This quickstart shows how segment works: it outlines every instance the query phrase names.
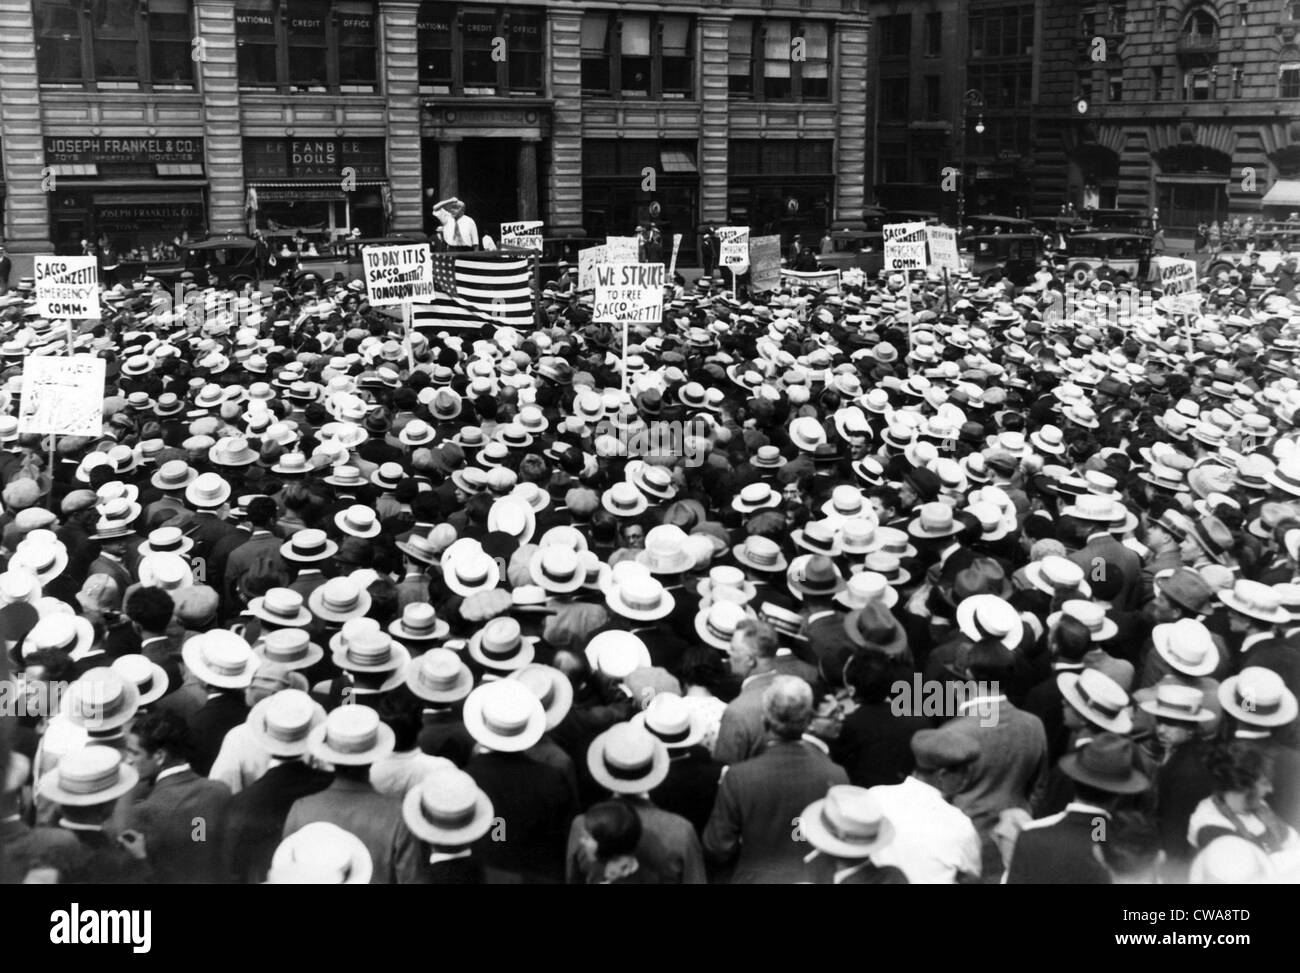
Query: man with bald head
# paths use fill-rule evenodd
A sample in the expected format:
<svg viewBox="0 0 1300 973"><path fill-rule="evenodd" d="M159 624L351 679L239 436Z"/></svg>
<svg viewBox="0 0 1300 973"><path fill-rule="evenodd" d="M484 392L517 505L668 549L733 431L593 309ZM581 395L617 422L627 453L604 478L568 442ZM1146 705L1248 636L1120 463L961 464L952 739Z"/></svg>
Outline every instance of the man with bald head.
<svg viewBox="0 0 1300 973"><path fill-rule="evenodd" d="M735 884L774 884L799 882L805 877L804 858L812 851L795 823L805 808L825 795L830 786L849 783L845 770L831 761L826 745L806 733L813 717L813 691L807 682L794 676L776 675L762 694L763 722L769 745L757 756L731 765L722 779L714 808L702 839L707 857L720 866L735 864L729 881Z"/></svg>

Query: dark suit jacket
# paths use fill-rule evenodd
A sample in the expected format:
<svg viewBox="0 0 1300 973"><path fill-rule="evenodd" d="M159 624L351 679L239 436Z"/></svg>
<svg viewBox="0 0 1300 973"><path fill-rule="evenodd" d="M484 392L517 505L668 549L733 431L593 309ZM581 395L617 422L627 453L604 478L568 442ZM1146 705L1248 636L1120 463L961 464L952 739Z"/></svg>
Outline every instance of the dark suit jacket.
<svg viewBox="0 0 1300 973"><path fill-rule="evenodd" d="M1092 840L1103 812L1074 804L1061 814L1031 822L1017 837L1006 880L1007 884L1111 884L1110 874L1100 855L1100 845Z"/></svg>
<svg viewBox="0 0 1300 973"><path fill-rule="evenodd" d="M227 612L231 611L231 607L238 604L237 592L241 581L252 565L264 556L273 562L283 567L284 563L280 558L279 551L283 541L268 531L254 534L232 548L225 560L221 591ZM215 551L215 557L219 561L222 550Z"/></svg>
<svg viewBox="0 0 1300 973"><path fill-rule="evenodd" d="M190 719L189 724L194 740L194 750L191 760L191 765L196 773L206 776L218 754L227 732L236 725L244 722L249 714L241 691L225 691L208 700Z"/></svg>
<svg viewBox="0 0 1300 973"><path fill-rule="evenodd" d="M300 798L292 805L285 822L284 835L289 835L309 823L323 821L334 824L353 834L365 844L371 856L373 870L371 884L412 884L418 874L422 857L422 846L406 826L402 814L401 799L379 794L368 783L336 776L327 788Z"/></svg>
<svg viewBox="0 0 1300 973"><path fill-rule="evenodd" d="M1199 803L1214 792L1214 783L1205 766L1205 758L1209 748L1209 743L1193 741L1176 748L1156 771L1155 782L1157 805L1157 820L1162 848L1168 857L1170 866L1185 872L1196 851L1187 841L1188 823L1191 815Z"/></svg>
<svg viewBox="0 0 1300 973"><path fill-rule="evenodd" d="M851 783L861 787L899 784L913 771L914 763L910 743L912 736L920 730L930 728L932 720L920 715L895 715L889 701L862 705L844 720L838 739L833 742L831 748L835 760L845 768Z"/></svg>
<svg viewBox="0 0 1300 973"><path fill-rule="evenodd" d="M135 859L119 845L113 837L102 831L73 831L60 827L39 827L32 831L30 849L31 867L48 866L58 870L60 885L92 885L150 884L154 879L149 862Z"/></svg>
<svg viewBox="0 0 1300 973"><path fill-rule="evenodd" d="M849 783L846 772L813 744L799 741L774 743L756 758L732 765L722 779L715 806L702 838L706 855L719 864L737 859L731 881L736 884L765 884L798 882L807 875L803 859L811 849L799 839L797 821L806 806L825 796L830 786Z"/></svg>
<svg viewBox="0 0 1300 973"><path fill-rule="evenodd" d="M1103 536L1098 535L1092 537L1083 548L1068 557L1071 561L1083 568L1086 579L1092 579L1105 561L1118 565L1123 581L1120 594L1112 601L1115 607L1125 610L1135 610L1140 607L1139 600L1142 590L1142 564L1138 554L1109 535Z"/></svg>
<svg viewBox="0 0 1300 973"><path fill-rule="evenodd" d="M161 884L217 884L225 881L224 854L227 809L231 799L229 788L223 783L202 778L190 768L159 779L145 796L128 809L126 818L129 827L139 830L145 837L146 851L154 869L155 881Z"/></svg>
<svg viewBox="0 0 1300 973"><path fill-rule="evenodd" d="M259 883L265 880L275 850L281 839L286 819L293 803L300 798L324 790L332 781L332 774L308 766L301 761L291 761L270 768L264 775L234 796L229 804L226 848L229 871L237 883Z"/></svg>
<svg viewBox="0 0 1300 973"><path fill-rule="evenodd" d="M671 757L668 776L653 792L654 803L664 810L677 814L689 821L698 833L702 833L711 814L724 765L712 758L704 747L698 746L682 751L670 751Z"/></svg>
<svg viewBox="0 0 1300 973"><path fill-rule="evenodd" d="M497 817L502 818L508 841L492 841L490 833L474 845L475 851L487 871L489 884L532 883L563 883L565 845L570 823L575 811L570 784L560 771L535 761L527 755L491 752L474 754L464 769L491 800Z"/></svg>
<svg viewBox="0 0 1300 973"><path fill-rule="evenodd" d="M469 760L475 742L464 726L459 707L451 710L426 711L423 716L423 727L418 736L418 746L423 753L448 759L460 767L464 767Z"/></svg>

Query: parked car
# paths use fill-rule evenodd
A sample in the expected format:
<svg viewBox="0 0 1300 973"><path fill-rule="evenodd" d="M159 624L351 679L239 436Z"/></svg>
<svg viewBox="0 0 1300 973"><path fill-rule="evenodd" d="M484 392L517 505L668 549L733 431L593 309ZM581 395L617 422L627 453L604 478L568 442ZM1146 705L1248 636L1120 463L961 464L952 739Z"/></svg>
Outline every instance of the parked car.
<svg viewBox="0 0 1300 973"><path fill-rule="evenodd" d="M981 278L1002 266L1006 277L1019 286L1026 286L1032 281L1044 254L1042 236L1038 232L1025 233L1004 233L968 236L961 241L962 257L971 273Z"/></svg>
<svg viewBox="0 0 1300 973"><path fill-rule="evenodd" d="M1076 283L1082 285L1104 261L1110 266L1115 284L1141 279L1140 274L1149 262L1151 255L1151 237L1144 234L1109 232L1085 232L1072 235L1067 241L1065 253L1057 256L1057 262Z"/></svg>
<svg viewBox="0 0 1300 973"><path fill-rule="evenodd" d="M818 254L817 261L820 268L827 269L839 269L860 268L869 276L879 273L883 266L883 234L878 231L861 232L852 230L837 230L830 234L836 250L830 254Z"/></svg>
<svg viewBox="0 0 1300 973"><path fill-rule="evenodd" d="M262 249L257 240L244 236L226 235L181 245L185 258L179 263L150 268L150 275L167 284L176 284L186 272L193 274L194 283L200 287L214 286L219 288L237 290L250 283L257 286L264 274L261 262Z"/></svg>

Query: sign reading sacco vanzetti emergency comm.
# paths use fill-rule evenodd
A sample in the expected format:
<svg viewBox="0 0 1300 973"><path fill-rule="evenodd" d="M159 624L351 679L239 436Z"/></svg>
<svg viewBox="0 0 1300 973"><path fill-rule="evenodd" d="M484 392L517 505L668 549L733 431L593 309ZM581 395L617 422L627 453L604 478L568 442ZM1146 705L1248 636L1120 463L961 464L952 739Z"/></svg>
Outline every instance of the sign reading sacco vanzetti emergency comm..
<svg viewBox="0 0 1300 973"><path fill-rule="evenodd" d="M97 262L95 256L34 256L34 271L36 310L41 317L73 320L96 319L100 317L100 304Z"/></svg>

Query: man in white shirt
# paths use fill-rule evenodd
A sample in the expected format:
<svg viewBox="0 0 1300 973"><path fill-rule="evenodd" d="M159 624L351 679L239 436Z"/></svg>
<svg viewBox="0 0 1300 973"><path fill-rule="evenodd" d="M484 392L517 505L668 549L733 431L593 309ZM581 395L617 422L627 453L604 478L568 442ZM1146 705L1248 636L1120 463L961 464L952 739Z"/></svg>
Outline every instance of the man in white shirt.
<svg viewBox="0 0 1300 973"><path fill-rule="evenodd" d="M479 235L475 221L466 215L464 203L457 198L453 197L433 204L432 214L440 223L443 240L449 249L460 250L472 250L479 246Z"/></svg>
<svg viewBox="0 0 1300 973"><path fill-rule="evenodd" d="M920 731L910 739L915 762L915 770L902 784L872 787L869 792L896 829L894 840L871 856L878 866L894 865L903 871L911 884L951 884L977 881L982 871L980 839L972 821L949 800L967 786L970 769L980 754L979 744L968 734L946 728Z"/></svg>

